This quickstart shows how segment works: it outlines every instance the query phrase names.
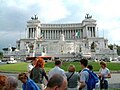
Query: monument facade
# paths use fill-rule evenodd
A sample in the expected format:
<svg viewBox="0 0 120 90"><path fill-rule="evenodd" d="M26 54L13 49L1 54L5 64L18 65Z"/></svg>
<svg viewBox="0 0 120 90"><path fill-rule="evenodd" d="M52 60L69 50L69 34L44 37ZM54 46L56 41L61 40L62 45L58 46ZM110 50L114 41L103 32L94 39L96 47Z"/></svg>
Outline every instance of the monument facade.
<svg viewBox="0 0 120 90"><path fill-rule="evenodd" d="M99 37L98 33L97 24L96 20L92 18L93 17L88 14L86 14L85 19L80 23L75 23L57 24L47 24L41 23L37 16L31 17L31 20L27 21L26 32L26 38L23 38L17 41L16 42L16 48L17 48L19 52L18 51L19 56L23 58L27 56L48 56L66 58L71 58L73 53L75 54L73 55L80 54L85 57L97 59L100 59L104 57L116 57L117 55L116 47L115 46L113 50L110 50L108 47L108 40L103 37Z"/></svg>

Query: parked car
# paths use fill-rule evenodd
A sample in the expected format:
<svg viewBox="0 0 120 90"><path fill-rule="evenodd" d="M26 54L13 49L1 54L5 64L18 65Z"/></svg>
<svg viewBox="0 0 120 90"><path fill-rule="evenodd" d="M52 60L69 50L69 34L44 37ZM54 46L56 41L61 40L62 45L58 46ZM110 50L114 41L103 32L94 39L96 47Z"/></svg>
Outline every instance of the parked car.
<svg viewBox="0 0 120 90"><path fill-rule="evenodd" d="M102 58L100 61L110 62L110 59L108 58Z"/></svg>
<svg viewBox="0 0 120 90"><path fill-rule="evenodd" d="M5 60L1 60L0 63L2 64L6 64L8 62Z"/></svg>
<svg viewBox="0 0 120 90"><path fill-rule="evenodd" d="M18 62L15 60L10 60L6 62L8 63L6 64L14 64Z"/></svg>

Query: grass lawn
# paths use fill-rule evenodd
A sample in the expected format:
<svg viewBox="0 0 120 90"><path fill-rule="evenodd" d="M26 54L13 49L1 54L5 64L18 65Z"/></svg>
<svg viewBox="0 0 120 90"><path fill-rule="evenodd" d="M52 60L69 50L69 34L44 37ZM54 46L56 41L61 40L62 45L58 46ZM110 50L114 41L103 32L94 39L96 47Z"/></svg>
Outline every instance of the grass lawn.
<svg viewBox="0 0 120 90"><path fill-rule="evenodd" d="M65 62L67 63L63 63L62 67L66 72L67 70L67 69L70 64L74 64L76 68L77 71L81 70L80 63L78 62ZM107 67L112 71L116 71L120 70L120 63L109 63L111 62L107 63ZM92 70L96 71L100 71L99 70L100 67L99 62L89 62L89 64L93 65L94 69Z"/></svg>
<svg viewBox="0 0 120 90"><path fill-rule="evenodd" d="M27 72L27 69L28 63L24 62L19 62L21 63L12 64L8 64L0 65L0 71L5 71L8 72L6 71L13 72ZM78 71L81 70L80 63L78 62L63 62L62 68L66 71L67 71L67 69L70 64L74 64L76 66L76 70ZM108 68L112 71L116 71L120 70L120 63L109 63L111 62L107 63ZM47 73L51 68L55 67L54 66L54 63L52 62L47 62L45 65L45 69ZM89 64L93 65L94 69L94 71L98 71L100 67L100 66L98 62L89 62Z"/></svg>
<svg viewBox="0 0 120 90"><path fill-rule="evenodd" d="M20 63L12 64L8 64L0 65L0 71L11 72L26 72L27 71L27 67L28 63L22 62Z"/></svg>

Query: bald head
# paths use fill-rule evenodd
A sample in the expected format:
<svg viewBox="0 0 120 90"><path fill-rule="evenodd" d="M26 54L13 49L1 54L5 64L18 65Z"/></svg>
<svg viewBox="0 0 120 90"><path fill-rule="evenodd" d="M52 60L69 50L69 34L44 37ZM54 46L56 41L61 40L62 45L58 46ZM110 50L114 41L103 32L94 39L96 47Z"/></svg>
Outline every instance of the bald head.
<svg viewBox="0 0 120 90"><path fill-rule="evenodd" d="M10 76L8 76L6 82L6 89L4 90L12 90L16 89L18 85L18 81L16 77Z"/></svg>
<svg viewBox="0 0 120 90"><path fill-rule="evenodd" d="M67 90L67 82L66 78L65 78L62 76L58 74L53 75L51 78L50 78L48 82L47 87L45 90Z"/></svg>

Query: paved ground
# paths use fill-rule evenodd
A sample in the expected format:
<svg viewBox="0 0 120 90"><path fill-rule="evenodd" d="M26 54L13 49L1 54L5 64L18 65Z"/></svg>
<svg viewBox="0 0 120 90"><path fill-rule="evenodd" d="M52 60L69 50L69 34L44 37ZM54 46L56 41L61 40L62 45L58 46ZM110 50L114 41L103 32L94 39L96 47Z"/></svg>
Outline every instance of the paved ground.
<svg viewBox="0 0 120 90"><path fill-rule="evenodd" d="M112 78L108 79L108 80L110 84L119 83L120 85L120 73L113 73L111 74Z"/></svg>
<svg viewBox="0 0 120 90"><path fill-rule="evenodd" d="M109 86L110 88L114 88L114 90L119 90L120 90L120 77L120 73L112 73L111 76L112 74L112 78L108 79L110 85ZM13 76L17 77L18 74L6 73L0 73L0 74L9 76ZM22 84L19 80L18 82L19 86L17 87L21 88ZM119 88L119 89L118 89L118 88Z"/></svg>
<svg viewBox="0 0 120 90"><path fill-rule="evenodd" d="M112 78L108 79L109 83L109 88L116 88L114 90L120 90L120 77L120 73L113 73L115 74L111 74ZM119 88L119 89L118 89L118 88Z"/></svg>
<svg viewBox="0 0 120 90"><path fill-rule="evenodd" d="M115 73L110 75L112 75L112 78L108 79L110 85L108 86L111 88L117 88L115 89L120 90L120 77L120 73ZM119 89L117 89L118 87Z"/></svg>

